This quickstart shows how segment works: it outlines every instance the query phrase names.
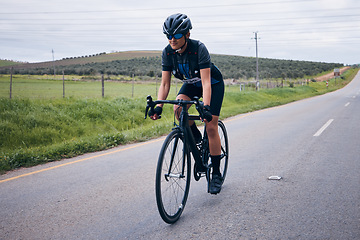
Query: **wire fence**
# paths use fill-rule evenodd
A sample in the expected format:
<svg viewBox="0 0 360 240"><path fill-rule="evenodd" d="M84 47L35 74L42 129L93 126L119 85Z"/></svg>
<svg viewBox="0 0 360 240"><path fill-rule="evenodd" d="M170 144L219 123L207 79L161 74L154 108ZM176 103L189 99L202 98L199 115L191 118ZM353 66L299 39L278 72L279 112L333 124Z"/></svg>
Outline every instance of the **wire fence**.
<svg viewBox="0 0 360 240"><path fill-rule="evenodd" d="M80 79L73 76L60 75L54 76L40 76L36 77L28 75L11 75L0 75L0 97L5 98L9 97L10 99L14 97L19 98L40 98L44 99L49 98L84 97L92 98L95 97L119 97L134 98L145 97L148 95L157 96L161 80L158 76L148 80L143 80L134 76L127 80L119 81L103 74L89 79L84 78ZM233 79L229 80L225 80L225 92L233 92L256 91L263 89L293 87L308 85L313 80L307 79L296 80L288 79L273 79L256 81L254 80L240 80ZM174 78L172 82L171 90L169 96L175 96L182 85L181 81Z"/></svg>

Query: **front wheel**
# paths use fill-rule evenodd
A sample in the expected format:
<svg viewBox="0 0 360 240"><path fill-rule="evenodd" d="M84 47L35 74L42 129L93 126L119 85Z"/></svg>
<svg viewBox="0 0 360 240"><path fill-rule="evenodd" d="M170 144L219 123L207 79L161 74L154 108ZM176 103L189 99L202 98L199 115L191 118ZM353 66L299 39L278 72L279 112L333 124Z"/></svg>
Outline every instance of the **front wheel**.
<svg viewBox="0 0 360 240"><path fill-rule="evenodd" d="M165 222L171 224L176 222L179 218L185 206L189 192L191 167L190 160L190 154L184 142L184 138L180 131L176 129L171 132L164 141L159 157L156 173L156 182L155 187L157 204L160 215Z"/></svg>

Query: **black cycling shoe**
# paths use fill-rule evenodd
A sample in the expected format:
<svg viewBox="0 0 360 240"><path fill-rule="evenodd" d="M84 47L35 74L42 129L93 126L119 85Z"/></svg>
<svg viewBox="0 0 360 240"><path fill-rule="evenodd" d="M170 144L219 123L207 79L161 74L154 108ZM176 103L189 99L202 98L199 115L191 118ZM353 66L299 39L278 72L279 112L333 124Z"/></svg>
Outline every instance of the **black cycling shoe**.
<svg viewBox="0 0 360 240"><path fill-rule="evenodd" d="M212 194L216 194L220 193L223 182L223 177L220 175L213 175L212 179L211 180L209 188L209 192Z"/></svg>

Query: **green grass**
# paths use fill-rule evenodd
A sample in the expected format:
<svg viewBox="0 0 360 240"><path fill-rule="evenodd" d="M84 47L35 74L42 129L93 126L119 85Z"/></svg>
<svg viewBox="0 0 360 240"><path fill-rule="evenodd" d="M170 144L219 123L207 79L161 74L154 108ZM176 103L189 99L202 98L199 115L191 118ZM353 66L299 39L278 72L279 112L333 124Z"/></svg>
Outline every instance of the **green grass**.
<svg viewBox="0 0 360 240"><path fill-rule="evenodd" d="M169 121L161 121L153 122L144 120L145 99L130 99L126 98L108 99L69 99L46 100L0 99L1 116L0 129L1 133L0 138L0 170L8 170L24 166L29 166L66 157L71 157L82 153L100 150L134 141L143 141L151 138L159 134L163 134L172 127ZM169 108L166 116L171 114Z"/></svg>
<svg viewBox="0 0 360 240"><path fill-rule="evenodd" d="M18 81L23 81L28 90L17 89L18 94L23 90L21 97L17 96L10 100L6 95L0 98L0 173L20 167L26 167L74 156L81 154L105 149L130 142L143 141L168 133L171 129L173 119L172 106L166 106L161 120L156 121L144 120L145 98L148 94L155 95L155 84L138 84L134 87L140 89L135 98L131 98L131 92L132 84L110 82L106 83L113 95L102 99L99 90L99 82L76 82L68 81L68 85L74 84L74 91L82 89L84 95L62 98L62 90L58 93L59 81L29 79L29 81L14 78ZM227 88L221 114L222 118L279 105L332 91L342 87L354 77L358 69L351 69L343 75L343 79L331 80L328 89L324 82L311 83L308 85L292 88L287 87L271 89L262 89L258 91L247 91L239 92L238 88ZM33 85L43 89L47 98L41 97L34 99L29 99L34 93ZM169 98L175 98L175 89L173 85ZM61 95L54 98L54 94ZM125 97L112 97L121 95Z"/></svg>

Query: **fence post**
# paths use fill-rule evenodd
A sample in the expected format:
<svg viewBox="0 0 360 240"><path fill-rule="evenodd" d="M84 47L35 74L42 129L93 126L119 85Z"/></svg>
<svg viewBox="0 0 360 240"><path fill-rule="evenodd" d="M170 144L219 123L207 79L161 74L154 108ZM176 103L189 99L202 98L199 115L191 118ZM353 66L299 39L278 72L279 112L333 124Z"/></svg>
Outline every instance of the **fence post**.
<svg viewBox="0 0 360 240"><path fill-rule="evenodd" d="M102 74L102 96L104 99L104 74Z"/></svg>
<svg viewBox="0 0 360 240"><path fill-rule="evenodd" d="M13 67L11 67L10 76L10 99L12 99L12 79L13 71Z"/></svg>
<svg viewBox="0 0 360 240"><path fill-rule="evenodd" d="M134 96L134 73L132 76L132 99Z"/></svg>
<svg viewBox="0 0 360 240"><path fill-rule="evenodd" d="M245 84L244 83L240 83L240 92L245 91Z"/></svg>
<svg viewBox="0 0 360 240"><path fill-rule="evenodd" d="M65 98L65 81L64 74L64 70L62 71L63 77L63 98Z"/></svg>

